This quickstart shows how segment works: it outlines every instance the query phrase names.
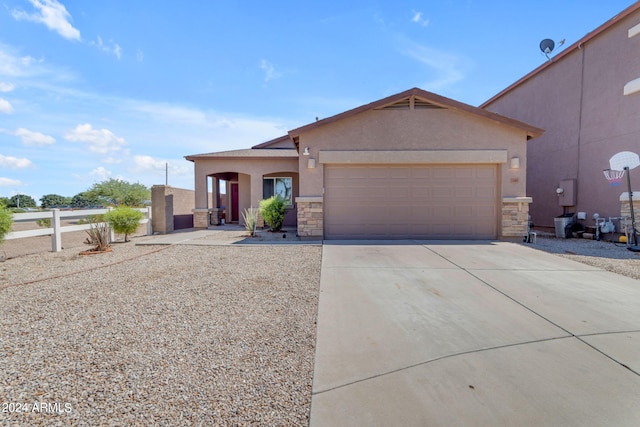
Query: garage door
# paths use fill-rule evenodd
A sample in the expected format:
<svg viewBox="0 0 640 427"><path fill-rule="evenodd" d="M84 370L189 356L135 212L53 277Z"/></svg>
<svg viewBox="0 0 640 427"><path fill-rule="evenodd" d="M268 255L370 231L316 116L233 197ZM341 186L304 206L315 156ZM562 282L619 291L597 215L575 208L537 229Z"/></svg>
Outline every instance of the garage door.
<svg viewBox="0 0 640 427"><path fill-rule="evenodd" d="M325 238L330 239L492 239L497 237L498 209L498 169L496 164L443 165L337 165L325 164L325 187L324 204Z"/></svg>

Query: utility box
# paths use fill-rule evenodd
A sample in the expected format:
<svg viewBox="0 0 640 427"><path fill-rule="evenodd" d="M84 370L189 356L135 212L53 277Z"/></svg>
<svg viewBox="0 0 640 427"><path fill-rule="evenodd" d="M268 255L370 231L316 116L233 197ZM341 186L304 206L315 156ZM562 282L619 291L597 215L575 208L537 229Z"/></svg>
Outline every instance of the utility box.
<svg viewBox="0 0 640 427"><path fill-rule="evenodd" d="M558 202L559 206L563 207L567 207L576 206L577 202L577 198L576 197L577 193L576 188L576 179L566 179L559 182L559 188L562 189L562 193L558 194Z"/></svg>
<svg viewBox="0 0 640 427"><path fill-rule="evenodd" d="M573 224L574 220L573 219L573 213L569 214L564 214L555 218L554 217L555 230L555 234L557 238L563 238L572 237L566 235L566 230L569 225Z"/></svg>

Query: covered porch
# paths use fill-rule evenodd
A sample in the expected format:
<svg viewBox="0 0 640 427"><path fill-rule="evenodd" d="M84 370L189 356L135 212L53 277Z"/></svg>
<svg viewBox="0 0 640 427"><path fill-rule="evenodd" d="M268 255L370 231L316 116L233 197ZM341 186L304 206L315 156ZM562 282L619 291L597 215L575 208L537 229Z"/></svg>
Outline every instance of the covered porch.
<svg viewBox="0 0 640 427"><path fill-rule="evenodd" d="M299 192L298 154L296 149L248 149L188 156L185 158L194 162L195 174L195 195L194 228L205 228L226 223L244 225L242 214L246 208L258 207L260 201L278 193L287 201L284 226L296 226L297 218L295 200ZM207 197L210 192L213 197Z"/></svg>

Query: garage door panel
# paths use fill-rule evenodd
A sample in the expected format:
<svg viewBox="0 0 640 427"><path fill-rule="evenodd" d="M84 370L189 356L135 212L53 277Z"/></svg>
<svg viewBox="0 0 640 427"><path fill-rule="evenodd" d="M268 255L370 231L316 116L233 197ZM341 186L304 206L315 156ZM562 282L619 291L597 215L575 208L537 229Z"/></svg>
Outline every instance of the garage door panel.
<svg viewBox="0 0 640 427"><path fill-rule="evenodd" d="M480 239L495 238L497 234L498 202L498 180L497 165L362 165L355 166L334 165L325 165L325 234L327 238L386 239L398 238L411 239Z"/></svg>

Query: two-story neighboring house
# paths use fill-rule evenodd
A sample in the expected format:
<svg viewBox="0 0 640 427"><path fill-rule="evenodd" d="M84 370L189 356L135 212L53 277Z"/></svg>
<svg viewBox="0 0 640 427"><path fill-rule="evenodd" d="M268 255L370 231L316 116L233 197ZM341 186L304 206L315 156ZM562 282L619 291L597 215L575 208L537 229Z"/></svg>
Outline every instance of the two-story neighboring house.
<svg viewBox="0 0 640 427"><path fill-rule="evenodd" d="M621 193L626 191L626 177L623 186L611 187L603 174L603 170L609 168L609 158L621 151L640 152L640 1L631 6L483 104L481 108L545 129L545 134L527 144L527 195L533 199L530 209L534 225L554 227L554 218L564 213L586 212L585 226L594 226L593 214L598 212L601 217L621 216ZM640 168L631 171L632 187L640 191ZM638 207L639 191L634 206Z"/></svg>

